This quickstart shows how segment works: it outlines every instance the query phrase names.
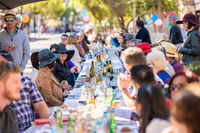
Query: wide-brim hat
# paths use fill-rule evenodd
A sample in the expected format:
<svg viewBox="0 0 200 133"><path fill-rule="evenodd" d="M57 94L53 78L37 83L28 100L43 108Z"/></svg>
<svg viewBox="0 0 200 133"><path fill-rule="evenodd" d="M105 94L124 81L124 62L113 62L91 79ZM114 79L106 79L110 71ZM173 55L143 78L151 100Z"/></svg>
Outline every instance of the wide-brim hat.
<svg viewBox="0 0 200 133"><path fill-rule="evenodd" d="M61 44L60 44L56 46L56 51L54 52L59 53L66 53L68 56L66 60L70 60L74 55L74 52L76 51L72 50L67 50L65 45Z"/></svg>
<svg viewBox="0 0 200 133"><path fill-rule="evenodd" d="M191 13L187 13L189 14L185 14L183 18L183 20L175 22L178 24L183 24L184 20L186 22L189 22L197 26L198 27L200 27L200 24L198 24L196 15L195 15Z"/></svg>
<svg viewBox="0 0 200 133"><path fill-rule="evenodd" d="M38 56L39 62L39 68L45 67L46 66L52 63L58 58L59 58L60 55L58 54L53 53L51 50L47 49L43 49L43 50L39 52Z"/></svg>
<svg viewBox="0 0 200 133"><path fill-rule="evenodd" d="M12 17L16 18L16 15L14 11L12 10L7 10L4 15L3 18L7 17L8 16L14 16Z"/></svg>
<svg viewBox="0 0 200 133"><path fill-rule="evenodd" d="M177 49L175 45L169 42L161 42L161 46L166 50L166 55L167 57L171 57L178 58Z"/></svg>

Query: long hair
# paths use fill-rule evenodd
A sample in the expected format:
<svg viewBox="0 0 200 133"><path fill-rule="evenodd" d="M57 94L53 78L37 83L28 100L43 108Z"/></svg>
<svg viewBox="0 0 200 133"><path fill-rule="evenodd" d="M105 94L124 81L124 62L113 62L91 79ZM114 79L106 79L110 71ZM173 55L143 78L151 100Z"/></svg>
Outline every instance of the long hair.
<svg viewBox="0 0 200 133"><path fill-rule="evenodd" d="M144 64L140 64L142 65L136 65L132 67L130 73L131 71L131 78L134 82L135 83L139 84L141 86L144 84L150 84L155 85L156 83L154 76L154 74L151 68L148 66Z"/></svg>
<svg viewBox="0 0 200 133"><path fill-rule="evenodd" d="M144 85L139 89L137 97L137 102L141 104L142 108L140 118L140 125L141 125L140 129L140 133L145 133L146 128L148 124L149 124L152 119L157 118L165 120L168 120L169 115L169 111L165 101L165 98L161 91L161 90L154 86L146 84L147 85Z"/></svg>
<svg viewBox="0 0 200 133"><path fill-rule="evenodd" d="M70 44L72 44L76 46L78 45L78 39L72 36L69 36L66 42L65 41L65 45Z"/></svg>

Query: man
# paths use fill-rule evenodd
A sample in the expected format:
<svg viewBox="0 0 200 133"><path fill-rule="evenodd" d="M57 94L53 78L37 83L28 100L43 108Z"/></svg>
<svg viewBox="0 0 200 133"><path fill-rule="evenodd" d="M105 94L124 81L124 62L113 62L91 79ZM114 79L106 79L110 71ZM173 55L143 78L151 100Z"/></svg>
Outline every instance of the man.
<svg viewBox="0 0 200 133"><path fill-rule="evenodd" d="M136 89L133 89L132 93L131 91L130 93L128 89L132 87L132 82L131 84L130 78L131 78L129 74L132 67L138 65L147 64L145 55L144 54L142 50L142 49L135 47L131 47L129 48L128 48L124 51L123 52L121 56L123 62L127 71L125 74L126 75L120 75L118 78L118 87L122 90L122 94L125 102L127 106L127 107L132 108L134 107L134 102L132 98L132 96L136 95L137 91ZM156 81L161 83L163 84L162 80L155 74L154 76L155 76Z"/></svg>
<svg viewBox="0 0 200 133"><path fill-rule="evenodd" d="M43 98L40 93L36 87L36 86L32 81L31 79L26 76L21 75L21 80L23 87L20 92L20 98L18 101L14 101L11 105L15 111L17 115L19 131L24 131L31 126L31 122L34 121L34 113L36 112L38 113L40 118L48 118L50 115L50 111L49 113L48 107L44 101Z"/></svg>
<svg viewBox="0 0 200 133"><path fill-rule="evenodd" d="M174 45L179 46L183 43L183 39L180 27L179 28L176 24L177 18L176 16L171 16L173 17L169 17L169 22L172 27L171 26L169 38L171 43L176 44Z"/></svg>
<svg viewBox="0 0 200 133"><path fill-rule="evenodd" d="M22 69L25 69L27 63L30 57L30 49L29 40L27 35L24 31L17 28L18 21L16 17L14 12L11 10L10 10L6 12L3 18L6 25L6 26L0 33L0 46L1 50L4 50L11 54L14 60L14 63L18 64Z"/></svg>
<svg viewBox="0 0 200 133"><path fill-rule="evenodd" d="M0 61L0 133L17 133L18 131L16 114L15 113L9 105L12 101L17 100L20 98L20 91L22 87L22 85L20 79L21 79L20 75L21 71L20 67L14 64L6 62L7 61Z"/></svg>

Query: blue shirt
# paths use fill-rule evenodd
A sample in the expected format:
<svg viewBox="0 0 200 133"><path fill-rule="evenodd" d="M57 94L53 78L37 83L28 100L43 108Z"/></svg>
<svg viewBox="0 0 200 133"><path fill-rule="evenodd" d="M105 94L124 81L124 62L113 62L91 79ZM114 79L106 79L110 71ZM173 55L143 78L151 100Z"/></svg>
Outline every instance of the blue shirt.
<svg viewBox="0 0 200 133"><path fill-rule="evenodd" d="M16 101L14 101L11 105L15 111L17 115L19 129L20 131L24 131L31 126L31 122L34 121L34 112L33 107L32 105L38 102L43 101L43 98L40 93L36 87L36 86L31 80L31 79L26 76L22 76L21 80L23 87L23 88L20 92L20 100Z"/></svg>
<svg viewBox="0 0 200 133"><path fill-rule="evenodd" d="M166 85L167 82L168 84L171 77L166 71L162 70L163 71L159 71L157 74L163 81Z"/></svg>

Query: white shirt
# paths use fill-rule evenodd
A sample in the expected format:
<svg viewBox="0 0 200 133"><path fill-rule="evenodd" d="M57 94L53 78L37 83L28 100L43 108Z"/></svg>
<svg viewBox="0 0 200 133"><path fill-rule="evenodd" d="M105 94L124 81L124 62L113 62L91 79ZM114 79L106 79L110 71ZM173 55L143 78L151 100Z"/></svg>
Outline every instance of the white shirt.
<svg viewBox="0 0 200 133"><path fill-rule="evenodd" d="M78 68L80 71L81 65L80 66L81 59L78 49L76 48L77 47L72 44L68 44L67 46L66 44L66 49L69 50L74 50L75 52L74 51L74 56L70 59Z"/></svg>
<svg viewBox="0 0 200 133"><path fill-rule="evenodd" d="M38 71L36 68L32 68L32 70L30 74L31 81L32 80L35 84L36 77L37 79Z"/></svg>
<svg viewBox="0 0 200 133"><path fill-rule="evenodd" d="M166 65L165 71L171 76L175 75L175 73L174 69L170 63L168 61L167 63L167 67Z"/></svg>
<svg viewBox="0 0 200 133"><path fill-rule="evenodd" d="M151 121L146 128L146 133L162 133L162 131L169 127L171 127L171 125L167 120L163 120L158 118L155 118L151 120Z"/></svg>

